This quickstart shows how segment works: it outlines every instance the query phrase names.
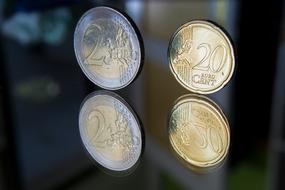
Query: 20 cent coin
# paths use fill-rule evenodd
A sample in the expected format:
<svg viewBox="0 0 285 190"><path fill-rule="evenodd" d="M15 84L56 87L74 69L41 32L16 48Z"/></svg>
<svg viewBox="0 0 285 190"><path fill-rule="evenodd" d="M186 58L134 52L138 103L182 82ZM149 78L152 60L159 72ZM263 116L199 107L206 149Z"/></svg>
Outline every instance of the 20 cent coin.
<svg viewBox="0 0 285 190"><path fill-rule="evenodd" d="M172 147L179 156L191 166L203 168L213 167L222 162L227 154L229 148L230 140L229 124L225 116L216 104L206 97L199 95L187 95L178 99L171 111L168 124L169 140Z"/></svg>
<svg viewBox="0 0 285 190"><path fill-rule="evenodd" d="M173 35L168 48L168 58L171 71L177 80L182 86L191 91L202 94L207 94L215 92L221 89L230 79L233 73L235 65L235 60L233 47L230 40L220 28L214 24L208 21L196 20L187 23L181 26Z"/></svg>

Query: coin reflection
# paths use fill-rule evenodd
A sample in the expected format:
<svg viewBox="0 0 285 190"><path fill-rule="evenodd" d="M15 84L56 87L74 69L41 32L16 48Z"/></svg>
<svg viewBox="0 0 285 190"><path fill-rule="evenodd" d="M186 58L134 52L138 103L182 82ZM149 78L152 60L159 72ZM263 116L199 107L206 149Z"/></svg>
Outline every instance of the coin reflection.
<svg viewBox="0 0 285 190"><path fill-rule="evenodd" d="M128 172L133 170L140 157L142 151L143 137L140 123L138 118L126 101L118 95L112 92L104 91L98 91L92 93L84 100L79 113L79 128L82 141L86 149L92 158L107 172L115 175L121 173L127 174Z"/></svg>
<svg viewBox="0 0 285 190"><path fill-rule="evenodd" d="M191 94L189 95L185 95L179 98L175 103L169 115L168 127L168 131L170 143L174 151L173 151L182 163L187 165L191 169L202 172L206 171L210 169L219 167L222 163L228 152L230 141L229 125L227 120L221 109L211 100L204 96L200 95Z"/></svg>

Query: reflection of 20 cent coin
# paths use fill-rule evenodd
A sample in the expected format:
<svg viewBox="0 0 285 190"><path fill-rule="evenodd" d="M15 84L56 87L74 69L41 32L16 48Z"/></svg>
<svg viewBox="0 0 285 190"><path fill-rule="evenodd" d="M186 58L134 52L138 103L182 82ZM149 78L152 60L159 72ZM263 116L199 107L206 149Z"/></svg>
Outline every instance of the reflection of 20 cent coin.
<svg viewBox="0 0 285 190"><path fill-rule="evenodd" d="M169 45L168 53L168 57L171 70L178 82L184 87L190 91L203 94L207 94L215 92L221 89L230 79L233 73L235 65L235 60L233 47L229 39L221 29L211 22L198 20L189 22L181 26L173 35Z"/></svg>
<svg viewBox="0 0 285 190"><path fill-rule="evenodd" d="M123 14L109 7L96 7L86 12L77 23L74 35L74 47L77 60L82 70L89 79L95 84L103 88L110 90L116 90L125 87L134 80L140 69L142 57L142 42L140 38L140 35L134 24L131 20L126 18Z"/></svg>
<svg viewBox="0 0 285 190"><path fill-rule="evenodd" d="M102 166L112 171L126 171L132 168L138 161L142 151L142 135L139 120L128 104L119 96L111 92L99 91L100 92L93 93L85 100L80 110L79 119L79 126L81 138L85 147L91 156Z"/></svg>
<svg viewBox="0 0 285 190"><path fill-rule="evenodd" d="M169 139L172 146L176 153L185 161L192 166L203 168L213 167L221 163L227 154L229 148L230 140L229 125L225 116L217 105L206 97L198 95L187 95L178 99L171 111L168 124Z"/></svg>

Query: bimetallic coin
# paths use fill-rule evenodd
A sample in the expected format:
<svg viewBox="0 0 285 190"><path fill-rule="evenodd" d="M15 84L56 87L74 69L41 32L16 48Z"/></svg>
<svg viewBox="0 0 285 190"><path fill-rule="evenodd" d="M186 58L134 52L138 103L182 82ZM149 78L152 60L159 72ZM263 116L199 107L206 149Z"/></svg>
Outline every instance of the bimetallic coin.
<svg viewBox="0 0 285 190"><path fill-rule="evenodd" d="M81 108L79 116L79 124L80 134L84 145L89 153L100 165L109 170L114 171L125 171L130 169L137 163L142 151L142 135L139 121L135 114L127 103L120 97L113 93L100 91L90 95L84 102Z"/></svg>
<svg viewBox="0 0 285 190"><path fill-rule="evenodd" d="M196 21L192 21L185 24L178 29L173 36L170 42L168 52L168 58L171 71L179 83L184 87L190 91L203 94L207 94L215 92L221 89L230 79L233 73L235 65L235 60L233 47L229 39L221 29L212 23L205 21L198 20Z"/></svg>
<svg viewBox="0 0 285 190"><path fill-rule="evenodd" d="M187 95L178 99L171 111L168 124L169 140L175 152L185 161L191 166L203 168L212 167L216 166L221 163L227 154L229 148L230 140L229 125L225 116L216 104L204 96L196 95Z"/></svg>
<svg viewBox="0 0 285 190"><path fill-rule="evenodd" d="M77 60L81 68L87 77L95 84L103 88L110 90L116 90L127 86L134 80L140 69L142 57L142 41L139 33L132 21L128 19L121 13L109 7L96 7L86 12L79 21L76 27L74 35L74 47Z"/></svg>

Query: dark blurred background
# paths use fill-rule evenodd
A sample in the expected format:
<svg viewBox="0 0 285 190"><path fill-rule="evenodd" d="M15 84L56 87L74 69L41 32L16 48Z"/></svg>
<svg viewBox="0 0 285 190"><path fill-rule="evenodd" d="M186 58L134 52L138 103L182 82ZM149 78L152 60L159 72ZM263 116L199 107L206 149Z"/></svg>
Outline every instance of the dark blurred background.
<svg viewBox="0 0 285 190"><path fill-rule="evenodd" d="M231 0L173 1L168 0L124 1L99 0L95 1L65 0L0 0L0 128L0 189L8 190L13 189L37 190L54 189L170 189L201 189L260 190L264 189L281 190L285 189L285 122L283 118L285 113L285 26L284 1L251 2L246 0L238 1ZM80 104L88 93L99 89L82 74L75 57L73 47L73 34L77 21L84 12L93 7L105 4L124 11L135 21L143 36L145 48L145 60L142 72L136 81L124 89L116 92L134 107L143 124L146 135L145 142L145 150L138 166L132 174L124 177L115 177L105 173L90 159L82 146L78 128L78 116ZM223 110L229 121L231 129L231 145L226 163L219 169L208 173L198 174L184 166L176 159L169 147L167 132L167 116L175 99L188 92L179 85L171 74L167 62L167 48L170 37L181 24L194 19L208 19L220 24L230 35L234 42L237 58L236 70L231 81L225 88L210 96Z"/></svg>

